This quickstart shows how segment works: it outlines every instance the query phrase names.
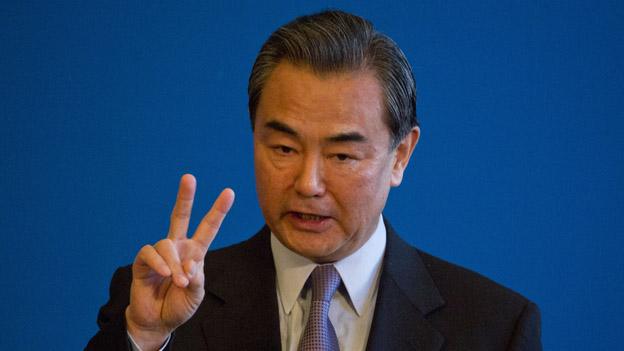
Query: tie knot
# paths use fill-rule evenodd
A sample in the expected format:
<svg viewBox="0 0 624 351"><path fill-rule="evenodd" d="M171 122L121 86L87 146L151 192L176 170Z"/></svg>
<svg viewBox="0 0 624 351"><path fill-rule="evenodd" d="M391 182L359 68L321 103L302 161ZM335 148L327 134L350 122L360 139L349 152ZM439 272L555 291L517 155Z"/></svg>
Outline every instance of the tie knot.
<svg viewBox="0 0 624 351"><path fill-rule="evenodd" d="M341 280L340 276L334 266L334 265L329 264L317 266L311 274L312 292L313 290L312 300L317 301L321 300L324 301L330 301L336 290L340 284Z"/></svg>

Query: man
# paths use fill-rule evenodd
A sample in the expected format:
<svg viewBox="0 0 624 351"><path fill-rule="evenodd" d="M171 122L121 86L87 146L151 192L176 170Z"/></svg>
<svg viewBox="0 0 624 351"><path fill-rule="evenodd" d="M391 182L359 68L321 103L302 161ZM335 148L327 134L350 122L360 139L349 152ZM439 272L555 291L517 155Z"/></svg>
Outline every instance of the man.
<svg viewBox="0 0 624 351"><path fill-rule="evenodd" d="M92 350L410 350L541 350L538 308L523 297L476 274L423 253L402 241L381 215L391 187L399 186L420 133L415 112L415 87L410 66L395 42L375 31L367 20L343 12L330 11L300 18L278 29L264 44L253 67L249 83L249 109L252 122L257 193L267 226L246 242L212 252L206 252L235 198L231 189L224 190L190 239L186 237L196 184L192 175L182 176L167 238L141 249L132 266L119 269L112 280L110 301L101 309L98 321L101 329L86 348Z"/></svg>

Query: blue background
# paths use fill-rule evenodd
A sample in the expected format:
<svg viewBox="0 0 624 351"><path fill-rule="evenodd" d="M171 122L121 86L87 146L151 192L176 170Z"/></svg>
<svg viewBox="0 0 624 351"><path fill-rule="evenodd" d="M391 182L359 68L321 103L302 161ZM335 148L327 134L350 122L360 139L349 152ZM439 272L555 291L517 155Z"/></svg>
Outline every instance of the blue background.
<svg viewBox="0 0 624 351"><path fill-rule="evenodd" d="M20 1L0 4L0 86L1 246L0 350L81 349L96 331L96 311L107 299L108 282L116 266L130 263L142 244L155 242L165 234L179 176L189 171L199 178L193 226L225 185L235 188L238 198L214 245L219 247L245 239L264 223L256 202L252 164L252 143L246 107L246 80L259 47L271 32L294 16L336 6L368 18L398 42L413 65L419 92L418 110L423 133L402 186L392 192L385 213L407 240L429 252L478 271L538 302L542 311L544 348L551 350L607 350L621 345L624 283L623 235L624 227L624 113L624 2L465 1L306 3L291 1L258 4L252 1L217 4L210 2L90 2Z"/></svg>

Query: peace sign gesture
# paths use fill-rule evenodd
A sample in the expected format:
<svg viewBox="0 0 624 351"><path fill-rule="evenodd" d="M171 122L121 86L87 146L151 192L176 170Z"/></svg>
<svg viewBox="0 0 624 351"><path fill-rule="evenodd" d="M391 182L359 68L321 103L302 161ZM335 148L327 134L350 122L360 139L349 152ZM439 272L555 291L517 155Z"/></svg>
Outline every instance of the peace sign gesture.
<svg viewBox="0 0 624 351"><path fill-rule="evenodd" d="M181 179L175 205L171 215L169 232L166 238L161 240L154 245L146 245L138 253L132 266L133 275L130 296L130 303L125 312L128 330L137 344L145 351L159 348L170 334L194 314L204 297L204 258L209 247L234 201L234 192L228 188L222 191L210 210L203 218L192 237L188 238L187 234L197 181L191 174L185 174Z"/></svg>

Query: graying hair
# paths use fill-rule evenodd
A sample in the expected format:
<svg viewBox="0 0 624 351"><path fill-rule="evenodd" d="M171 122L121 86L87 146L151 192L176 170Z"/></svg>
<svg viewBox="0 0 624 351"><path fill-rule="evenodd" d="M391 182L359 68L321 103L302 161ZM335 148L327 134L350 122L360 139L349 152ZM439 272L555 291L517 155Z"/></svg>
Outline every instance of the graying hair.
<svg viewBox="0 0 624 351"><path fill-rule="evenodd" d="M391 148L395 148L414 126L418 126L416 114L416 89L411 67L404 54L395 42L387 36L375 30L371 22L361 17L336 10L329 10L315 14L299 17L277 29L265 42L259 52L250 75L248 89L248 106L253 130L256 113L264 85L272 72L280 62L286 61L292 64L309 68L318 74L350 72L365 69L372 69L380 83L385 95L386 121L391 133Z"/></svg>

